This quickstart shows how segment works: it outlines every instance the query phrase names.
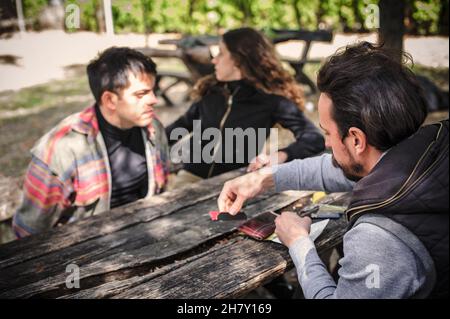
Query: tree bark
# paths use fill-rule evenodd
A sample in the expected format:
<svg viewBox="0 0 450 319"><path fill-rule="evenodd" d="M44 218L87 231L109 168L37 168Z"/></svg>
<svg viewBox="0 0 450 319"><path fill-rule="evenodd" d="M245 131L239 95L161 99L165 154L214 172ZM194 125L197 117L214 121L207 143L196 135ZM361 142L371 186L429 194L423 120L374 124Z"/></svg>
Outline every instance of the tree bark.
<svg viewBox="0 0 450 319"><path fill-rule="evenodd" d="M380 20L379 43L384 44L384 48L390 50L396 58L397 60L401 61L403 46L403 38L405 30L404 22L405 12L405 0L380 0L379 4L380 10Z"/></svg>
<svg viewBox="0 0 450 319"><path fill-rule="evenodd" d="M355 19L357 23L356 28L354 26L354 31L357 32L362 32L366 31L364 20L359 9L359 0L353 0L352 2L353 12L354 10Z"/></svg>
<svg viewBox="0 0 450 319"><path fill-rule="evenodd" d="M302 29L301 18L301 13L299 9L298 4L299 0L292 0L292 6L294 10L295 14L295 16L298 28L301 29Z"/></svg>
<svg viewBox="0 0 450 319"><path fill-rule="evenodd" d="M95 4L95 11L97 27L97 31L100 33L105 33L106 31L105 18L102 0L97 0Z"/></svg>
<svg viewBox="0 0 450 319"><path fill-rule="evenodd" d="M441 35L448 36L449 34L449 0L443 0L441 3L441 7L439 21L439 34Z"/></svg>
<svg viewBox="0 0 450 319"><path fill-rule="evenodd" d="M193 15L195 11L196 0L189 0L188 3L188 14L186 18L186 22L189 27L188 26L188 31L191 35L193 32L195 27L195 23L193 23Z"/></svg>
<svg viewBox="0 0 450 319"><path fill-rule="evenodd" d="M252 7L251 9L252 0L238 0L236 4L239 9L244 15L243 24L244 26L248 26L252 24L251 23L253 16Z"/></svg>

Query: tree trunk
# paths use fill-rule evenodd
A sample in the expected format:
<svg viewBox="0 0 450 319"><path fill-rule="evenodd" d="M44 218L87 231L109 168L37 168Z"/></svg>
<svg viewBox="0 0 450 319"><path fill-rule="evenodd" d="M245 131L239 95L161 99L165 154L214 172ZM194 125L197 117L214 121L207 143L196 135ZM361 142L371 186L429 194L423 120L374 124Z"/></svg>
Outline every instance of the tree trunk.
<svg viewBox="0 0 450 319"><path fill-rule="evenodd" d="M192 18L194 12L196 0L189 0L188 7L188 11L189 19L193 19Z"/></svg>
<svg viewBox="0 0 450 319"><path fill-rule="evenodd" d="M322 5L322 2L320 1L318 2L317 15L317 24L316 28L319 30L320 28L321 30L324 25L325 27L325 25L321 23L325 22L323 20L323 16L325 15L325 11ZM327 28L329 27L327 26L326 26Z"/></svg>
<svg viewBox="0 0 450 319"><path fill-rule="evenodd" d="M196 0L189 0L188 3L188 14L186 18L186 22L188 26L188 32L192 34L194 30L193 29L195 28L195 24L193 22L193 15L195 10Z"/></svg>
<svg viewBox="0 0 450 319"><path fill-rule="evenodd" d="M298 4L299 0L292 0L292 6L294 10L295 14L295 16L298 28L301 29L302 29L301 18L301 13L299 9Z"/></svg>
<svg viewBox="0 0 450 319"><path fill-rule="evenodd" d="M443 0L441 3L440 15L439 20L439 34L441 35L448 36L449 34L449 0Z"/></svg>
<svg viewBox="0 0 450 319"><path fill-rule="evenodd" d="M149 35L152 31L152 27L153 27L150 20L149 21L149 16L153 10L153 1L151 0L141 0L142 11L143 17L144 28L145 38L145 47L147 48L149 45Z"/></svg>
<svg viewBox="0 0 450 319"><path fill-rule="evenodd" d="M97 0L95 3L95 11L97 27L97 31L100 33L105 33L106 31L105 18L102 0Z"/></svg>
<svg viewBox="0 0 450 319"><path fill-rule="evenodd" d="M356 28L354 27L355 30L353 31L357 32L361 32L366 31L365 27L364 20L359 9L359 0L353 0L352 3L352 5L356 22L357 22Z"/></svg>
<svg viewBox="0 0 450 319"><path fill-rule="evenodd" d="M379 42L380 43L384 44L384 48L390 50L399 61L401 60L403 48L403 38L405 30L404 22L405 0L380 0L379 4L380 10L380 19Z"/></svg>
<svg viewBox="0 0 450 319"><path fill-rule="evenodd" d="M237 5L240 11L244 14L244 18L243 25L246 26L250 26L252 21L253 15L251 6L252 2L252 0L239 0L238 2L237 0Z"/></svg>

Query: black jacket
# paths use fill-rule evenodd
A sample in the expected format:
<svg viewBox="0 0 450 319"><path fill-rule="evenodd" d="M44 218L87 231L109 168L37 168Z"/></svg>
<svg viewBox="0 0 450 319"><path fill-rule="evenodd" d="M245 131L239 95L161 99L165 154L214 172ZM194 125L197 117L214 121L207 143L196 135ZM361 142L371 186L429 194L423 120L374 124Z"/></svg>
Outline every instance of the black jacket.
<svg viewBox="0 0 450 319"><path fill-rule="evenodd" d="M434 262L437 277L436 284L430 297L448 297L449 232L449 120L427 126L420 129L417 133L390 149L387 153L374 168L370 174L358 182L353 191L353 196L347 212L351 228L358 218L367 213L374 213L381 214L403 225L418 237L427 249Z"/></svg>
<svg viewBox="0 0 450 319"><path fill-rule="evenodd" d="M272 94L267 94L255 88L251 85L243 81L236 81L227 83L229 92L234 93L230 109L228 114L229 101L227 96L221 91L217 89L212 89L199 101L193 104L187 112L171 125L166 128L169 144L174 144L178 140L171 140L170 135L174 129L180 127L193 132L193 120L201 120L201 132L208 128L220 128L222 123L223 134L220 146L224 158L233 155L226 151L224 144L225 134L225 129L229 128L233 129L240 128L244 130L251 128L255 129L266 128L266 135L257 134L257 141L264 141L269 135L270 129L277 123L289 130L294 134L296 141L283 150L288 154L288 160L299 159L315 155L324 150L324 140L319 130L304 115L293 102L283 97ZM184 163L184 169L202 178L206 178L221 174L248 165L251 160L251 156L256 154L246 154L244 162L238 163L234 159L233 163L205 163L202 159L202 163L192 163L192 155L190 163ZM208 144L210 140L202 140L201 150ZM249 141L245 142L245 150L248 150ZM263 145L259 144L258 153L260 152ZM195 150L193 146L191 137L191 150Z"/></svg>

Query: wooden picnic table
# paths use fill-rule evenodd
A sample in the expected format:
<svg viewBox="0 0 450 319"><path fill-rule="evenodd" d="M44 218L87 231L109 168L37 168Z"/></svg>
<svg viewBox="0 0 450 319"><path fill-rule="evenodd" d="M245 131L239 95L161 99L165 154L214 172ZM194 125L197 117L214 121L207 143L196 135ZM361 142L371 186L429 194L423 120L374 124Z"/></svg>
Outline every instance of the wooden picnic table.
<svg viewBox="0 0 450 319"><path fill-rule="evenodd" d="M244 221L240 220L226 221L211 221L207 212L218 209L216 202L224 182L243 173L238 170L193 184L189 187L166 193L53 229L47 232L5 244L0 246L0 298L209 298L226 298L239 297L277 277L293 267L287 248L281 244L251 239L239 233L237 229ZM313 192L287 192L278 194L269 192L248 202L243 210L250 219L268 210L280 211L310 197ZM342 219L329 221L324 233L315 241L319 252L327 251L341 242L347 223ZM66 281L73 272L68 265L76 265L79 269L79 288L67 288Z"/></svg>

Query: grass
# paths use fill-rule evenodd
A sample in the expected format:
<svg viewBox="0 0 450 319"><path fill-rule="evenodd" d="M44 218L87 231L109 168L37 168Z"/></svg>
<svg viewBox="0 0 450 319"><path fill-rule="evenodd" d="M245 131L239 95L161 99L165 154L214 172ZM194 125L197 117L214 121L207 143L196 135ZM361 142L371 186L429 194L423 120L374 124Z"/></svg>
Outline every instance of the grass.
<svg viewBox="0 0 450 319"><path fill-rule="evenodd" d="M20 109L45 108L61 105L66 101L68 97L81 96L85 96L90 94L86 76L75 76L68 79L62 80L57 80L42 84L26 88L16 91L6 91L0 92L0 111L8 111Z"/></svg>

